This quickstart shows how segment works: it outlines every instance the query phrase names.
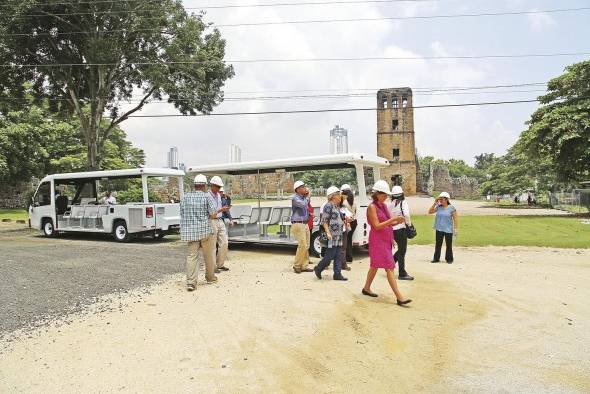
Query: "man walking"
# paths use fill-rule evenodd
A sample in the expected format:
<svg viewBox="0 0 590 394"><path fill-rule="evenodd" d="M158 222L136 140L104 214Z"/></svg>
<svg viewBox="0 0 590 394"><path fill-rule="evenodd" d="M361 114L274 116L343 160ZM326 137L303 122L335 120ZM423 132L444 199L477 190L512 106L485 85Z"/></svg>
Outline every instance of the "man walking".
<svg viewBox="0 0 590 394"><path fill-rule="evenodd" d="M291 219L293 236L297 240L298 244L295 259L293 266L294 272L298 274L302 272L312 272L313 269L308 268L309 260L310 233L308 229L308 224L309 215L308 208L310 200L309 193L303 181L297 181L294 185L295 194L292 199L292 215Z"/></svg>
<svg viewBox="0 0 590 394"><path fill-rule="evenodd" d="M210 191L208 192L215 204L216 215L212 222L213 230L217 246L216 263L216 272L225 271L229 271L229 268L225 267L224 265L228 252L228 237L227 232L223 218L224 213L228 212L230 207L227 205L223 205L220 190L224 185L222 179L218 176L213 176L210 181Z"/></svg>
<svg viewBox="0 0 590 394"><path fill-rule="evenodd" d="M181 240L188 242L188 252L186 260L187 282L187 290L191 291L195 290L198 277L198 268L197 257L200 253L204 256L206 271L206 279L208 283L215 283L217 279L214 274L215 248L215 241L212 220L217 215L214 201L205 191L207 180L204 175L200 174L194 178L194 191L185 193L180 203L181 229Z"/></svg>

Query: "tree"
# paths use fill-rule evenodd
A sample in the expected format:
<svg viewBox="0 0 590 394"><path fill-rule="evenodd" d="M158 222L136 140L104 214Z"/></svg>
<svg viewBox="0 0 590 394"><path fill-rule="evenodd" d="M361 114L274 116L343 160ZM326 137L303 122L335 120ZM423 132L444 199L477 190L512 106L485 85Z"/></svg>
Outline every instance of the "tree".
<svg viewBox="0 0 590 394"><path fill-rule="evenodd" d="M493 154L495 153L483 153L475 156L475 161L474 168L478 169L479 170L486 171L498 158Z"/></svg>
<svg viewBox="0 0 590 394"><path fill-rule="evenodd" d="M77 120L66 121L52 117L48 110L32 105L27 111L12 111L0 118L0 181L12 184L22 181L28 181L33 177L41 177L50 173L82 171L86 168L86 145L80 131L80 126ZM103 166L106 169L116 169L136 167L144 163L144 152L140 149L134 148L126 138L125 132L118 127L114 127L105 143ZM105 120L102 127L108 127Z"/></svg>
<svg viewBox="0 0 590 394"><path fill-rule="evenodd" d="M9 0L3 2L0 18L0 93L13 99L13 107L30 93L38 103L48 100L51 109L63 115L77 117L87 146L88 169L98 169L105 156L105 148L115 128L154 99L166 98L182 114L210 113L223 99L222 89L226 80L234 75L233 68L224 62L225 43L217 29L213 29L203 21L203 14L189 15L183 7L181 0L141 1L93 1L76 2L24 0ZM141 97L129 109L123 110L124 103L133 99L133 92L142 91ZM104 118L108 119L108 127L102 127Z"/></svg>
<svg viewBox="0 0 590 394"><path fill-rule="evenodd" d="M518 143L522 146L522 150L528 160L533 161L543 158L549 163L551 172L555 174L556 180L565 183L587 180L590 176L590 60L574 64L566 68L566 73L548 82L548 93L539 98L542 105L532 114L528 127L521 135Z"/></svg>

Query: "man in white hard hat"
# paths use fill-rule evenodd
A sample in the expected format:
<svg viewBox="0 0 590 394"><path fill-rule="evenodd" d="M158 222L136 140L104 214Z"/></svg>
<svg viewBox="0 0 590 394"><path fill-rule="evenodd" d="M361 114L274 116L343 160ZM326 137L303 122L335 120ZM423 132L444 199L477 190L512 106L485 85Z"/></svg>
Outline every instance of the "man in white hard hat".
<svg viewBox="0 0 590 394"><path fill-rule="evenodd" d="M218 176L213 176L209 182L210 186L209 195L215 203L216 214L212 222L213 231L216 242L216 267L215 269L216 273L223 271L229 271L229 268L224 266L228 251L228 239L227 232L223 218L223 214L228 211L230 207L226 205L223 205L220 189L224 186L222 179Z"/></svg>
<svg viewBox="0 0 590 394"><path fill-rule="evenodd" d="M185 193L180 203L180 218L181 240L188 242L188 252L186 260L187 282L187 290L191 291L195 290L198 277L198 255L202 254L204 258L206 270L206 279L208 283L215 283L217 279L214 274L215 254L215 241L212 220L217 214L214 201L205 191L207 180L204 175L200 174L194 178L194 191Z"/></svg>
<svg viewBox="0 0 590 394"><path fill-rule="evenodd" d="M308 224L309 215L308 206L310 201L309 192L304 182L299 180L294 183L294 189L295 193L292 199L292 214L291 219L293 236L297 240L298 245L293 266L294 272L298 274L302 272L312 272L313 270L308 268L309 260L310 233L308 229Z"/></svg>

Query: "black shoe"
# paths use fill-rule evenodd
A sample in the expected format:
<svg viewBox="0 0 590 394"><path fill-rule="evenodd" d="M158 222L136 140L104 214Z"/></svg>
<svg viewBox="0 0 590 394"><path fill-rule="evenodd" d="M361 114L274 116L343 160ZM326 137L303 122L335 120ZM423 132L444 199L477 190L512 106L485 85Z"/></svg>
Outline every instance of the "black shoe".
<svg viewBox="0 0 590 394"><path fill-rule="evenodd" d="M449 261L447 261L448 264L452 264L453 262L453 260Z"/></svg>
<svg viewBox="0 0 590 394"><path fill-rule="evenodd" d="M222 271L229 271L230 269L226 267L222 266L224 267L219 267L219 270Z"/></svg>
<svg viewBox="0 0 590 394"><path fill-rule="evenodd" d="M397 305L402 306L403 306L410 303L413 300L409 299L407 299L403 301L397 300Z"/></svg>
<svg viewBox="0 0 590 394"><path fill-rule="evenodd" d="M341 275L339 276L337 276L333 277L333 280L338 281L346 281L349 279Z"/></svg>
<svg viewBox="0 0 590 394"><path fill-rule="evenodd" d="M398 279L401 280L406 280L410 281L414 280L414 277L411 276L407 274L402 275L398 276Z"/></svg>
<svg viewBox="0 0 590 394"><path fill-rule="evenodd" d="M322 279L321 272L317 270L317 265L313 270L317 278L321 280Z"/></svg>
<svg viewBox="0 0 590 394"><path fill-rule="evenodd" d="M439 260L433 260L435 259L431 260L431 263L437 263L441 261Z"/></svg>
<svg viewBox="0 0 590 394"><path fill-rule="evenodd" d="M362 290L362 294L367 296L374 297L378 297L378 295L374 293L367 291L363 288Z"/></svg>

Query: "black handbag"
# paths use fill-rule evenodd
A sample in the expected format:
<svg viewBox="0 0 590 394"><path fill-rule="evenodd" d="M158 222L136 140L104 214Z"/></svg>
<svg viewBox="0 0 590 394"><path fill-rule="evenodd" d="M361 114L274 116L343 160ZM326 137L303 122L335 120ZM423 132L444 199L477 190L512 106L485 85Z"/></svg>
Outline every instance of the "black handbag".
<svg viewBox="0 0 590 394"><path fill-rule="evenodd" d="M406 224L406 229L407 237L408 239L412 239L416 237L417 235L417 231L413 224L410 225ZM403 210L403 202L404 201L400 202L400 209L403 217L404 216L405 217Z"/></svg>

